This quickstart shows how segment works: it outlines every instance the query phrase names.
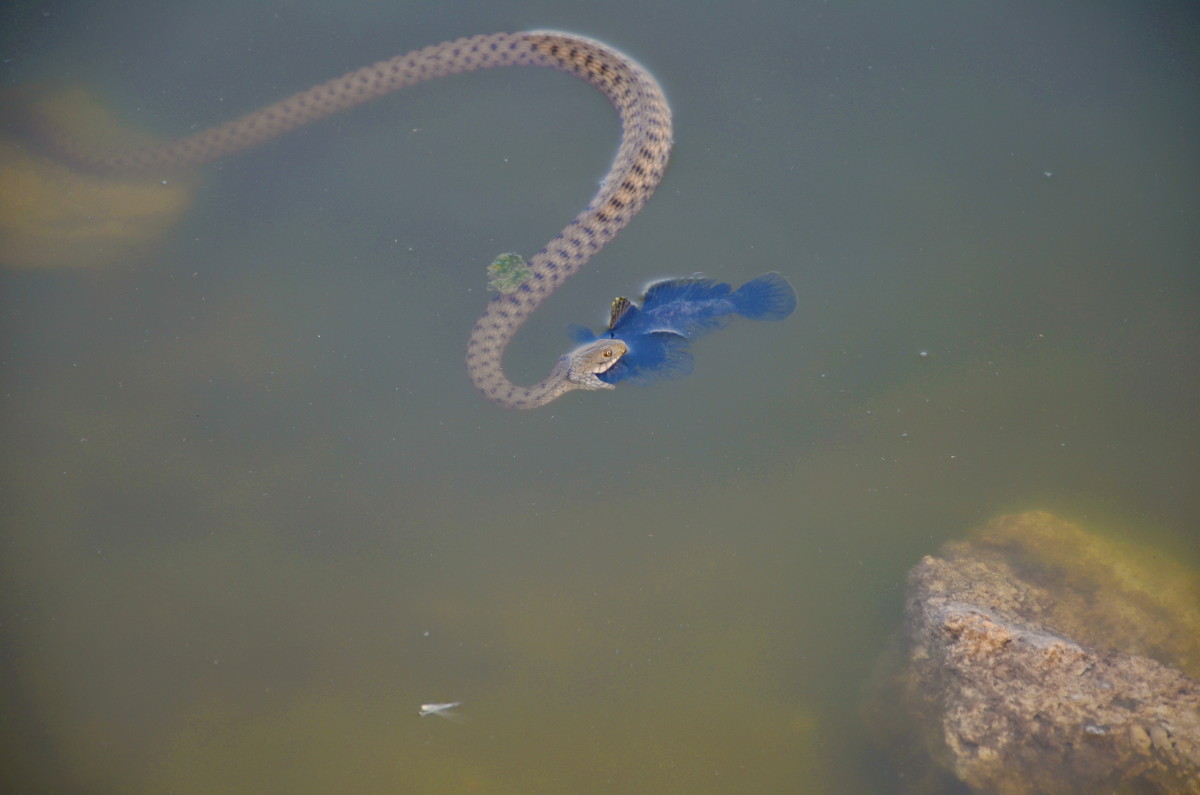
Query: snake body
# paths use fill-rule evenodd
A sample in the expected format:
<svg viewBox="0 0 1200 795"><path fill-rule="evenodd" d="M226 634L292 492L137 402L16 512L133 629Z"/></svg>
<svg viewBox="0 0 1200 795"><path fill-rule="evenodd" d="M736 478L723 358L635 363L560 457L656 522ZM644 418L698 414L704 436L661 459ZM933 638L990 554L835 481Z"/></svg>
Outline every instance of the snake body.
<svg viewBox="0 0 1200 795"><path fill-rule="evenodd" d="M592 200L555 237L529 259L530 276L517 290L495 296L469 334L466 362L472 382L486 398L505 407L527 409L541 406L574 389L612 388L596 378L626 351L622 342L612 339L582 347L560 359L547 377L533 386L514 385L503 373L502 355L524 320L570 276L578 271L641 210L663 177L672 142L671 110L657 81L633 59L599 41L560 32L536 31L479 35L426 47L349 73L224 124L156 147L121 153L91 150L51 133L51 144L63 155L85 167L110 174L148 173L207 163L247 149L292 130L417 83L474 70L523 65L543 66L574 74L604 93L619 113L623 135L613 163Z"/></svg>

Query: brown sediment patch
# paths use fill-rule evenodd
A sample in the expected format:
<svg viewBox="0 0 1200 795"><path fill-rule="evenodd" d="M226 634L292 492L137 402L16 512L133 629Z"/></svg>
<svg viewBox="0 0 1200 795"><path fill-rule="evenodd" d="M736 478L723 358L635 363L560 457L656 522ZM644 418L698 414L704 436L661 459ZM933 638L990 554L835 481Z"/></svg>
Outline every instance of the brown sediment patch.
<svg viewBox="0 0 1200 795"><path fill-rule="evenodd" d="M7 267L44 269L105 267L141 261L157 247L188 207L199 178L188 174L124 177L83 173L36 151L36 147L22 141L0 139L0 262ZM41 120L97 147L146 145L147 135L121 128L97 100L82 89L72 88L50 93L22 108L36 128Z"/></svg>

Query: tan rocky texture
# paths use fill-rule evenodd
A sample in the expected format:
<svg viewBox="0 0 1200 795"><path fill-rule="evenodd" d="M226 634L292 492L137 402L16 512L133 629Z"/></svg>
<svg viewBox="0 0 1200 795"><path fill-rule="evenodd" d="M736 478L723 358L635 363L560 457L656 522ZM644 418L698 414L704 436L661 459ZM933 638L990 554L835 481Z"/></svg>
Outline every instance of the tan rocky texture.
<svg viewBox="0 0 1200 795"><path fill-rule="evenodd" d="M887 691L907 707L904 720L890 720L892 747L899 731L919 740L906 750L911 760L923 755L977 791L1005 793L1200 793L1200 682L1190 676L1200 659L1200 576L1161 556L1094 536L1047 513L1033 512L996 519L967 541L947 543L939 557L927 557L910 571L905 637L899 665L887 674ZM877 717L888 698L881 698L872 709Z"/></svg>

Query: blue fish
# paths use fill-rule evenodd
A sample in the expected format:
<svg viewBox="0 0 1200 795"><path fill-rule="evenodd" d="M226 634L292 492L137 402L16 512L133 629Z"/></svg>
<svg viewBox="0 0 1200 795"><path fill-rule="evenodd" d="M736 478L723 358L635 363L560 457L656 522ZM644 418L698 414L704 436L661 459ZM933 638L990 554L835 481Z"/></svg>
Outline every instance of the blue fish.
<svg viewBox="0 0 1200 795"><path fill-rule="evenodd" d="M779 273L773 272L759 277L734 290L729 284L702 278L683 278L660 281L648 286L640 308L623 296L613 301L609 327L598 336L585 327L573 323L568 332L577 342L588 343L604 337L623 340L629 350L608 370L597 375L600 380L612 384L622 381L645 384L656 380L683 377L693 372L694 360L689 348L691 340L726 326L735 315L765 321L783 320L796 309L796 295L790 283Z"/></svg>

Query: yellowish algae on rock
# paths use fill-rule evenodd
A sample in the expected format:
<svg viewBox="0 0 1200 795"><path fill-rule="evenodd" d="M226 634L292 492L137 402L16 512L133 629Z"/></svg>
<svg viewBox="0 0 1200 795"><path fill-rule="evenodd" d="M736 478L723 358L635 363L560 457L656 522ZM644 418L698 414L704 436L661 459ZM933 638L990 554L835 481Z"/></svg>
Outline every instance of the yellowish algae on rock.
<svg viewBox="0 0 1200 795"><path fill-rule="evenodd" d="M1055 596L1043 621L1082 644L1148 656L1191 676L1200 678L1200 573L1155 549L1085 531L1077 525L1041 510L998 517L978 531L971 543L977 555L992 550L1002 555L1031 582L1053 590Z"/></svg>

